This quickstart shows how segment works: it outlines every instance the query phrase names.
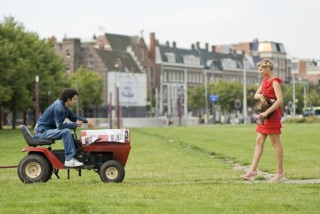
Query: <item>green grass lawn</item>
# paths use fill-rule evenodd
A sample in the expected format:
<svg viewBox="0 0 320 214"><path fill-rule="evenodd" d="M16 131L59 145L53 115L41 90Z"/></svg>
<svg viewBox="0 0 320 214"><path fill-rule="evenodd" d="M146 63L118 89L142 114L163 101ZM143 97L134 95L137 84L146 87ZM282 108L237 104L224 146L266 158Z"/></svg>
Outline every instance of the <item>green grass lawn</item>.
<svg viewBox="0 0 320 214"><path fill-rule="evenodd" d="M1 213L180 213L317 213L320 208L319 201L320 184L269 183L264 181L252 182L243 182L239 176L245 172L233 169L233 164L249 165L251 161L256 137L254 125L233 126L229 125L213 126L150 128L131 129L131 150L126 168L126 176L123 182L119 184L101 182L99 176L93 171L83 170L80 178L75 170L71 170L71 179L68 181L66 170L60 170L60 180L54 176L46 183L28 185L21 182L17 175L16 169L0 169L0 207ZM320 179L319 140L319 124L283 124L282 142L284 149L284 166L288 180ZM26 154L19 151L26 145L19 130L1 130L0 135L0 165L17 165ZM275 163L274 152L268 139L259 167L260 171L275 173ZM58 141L53 147L61 149L62 143Z"/></svg>

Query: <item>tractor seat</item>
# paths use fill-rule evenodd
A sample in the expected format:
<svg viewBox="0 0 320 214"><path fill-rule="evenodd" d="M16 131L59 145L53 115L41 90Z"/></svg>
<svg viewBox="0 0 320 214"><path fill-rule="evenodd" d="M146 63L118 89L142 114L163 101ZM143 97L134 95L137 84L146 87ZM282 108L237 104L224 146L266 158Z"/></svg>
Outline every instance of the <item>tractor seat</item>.
<svg viewBox="0 0 320 214"><path fill-rule="evenodd" d="M22 132L23 135L26 141L29 146L37 146L46 145L50 145L54 143L54 140L50 139L34 139L33 137L26 126L24 125L20 125L19 127Z"/></svg>

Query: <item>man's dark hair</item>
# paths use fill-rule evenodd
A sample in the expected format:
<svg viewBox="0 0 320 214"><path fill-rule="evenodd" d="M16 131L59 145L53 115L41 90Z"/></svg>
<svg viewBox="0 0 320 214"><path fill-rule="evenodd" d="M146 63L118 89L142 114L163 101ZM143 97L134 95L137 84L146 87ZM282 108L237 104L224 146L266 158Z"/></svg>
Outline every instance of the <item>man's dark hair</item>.
<svg viewBox="0 0 320 214"><path fill-rule="evenodd" d="M76 94L78 97L78 93L75 89L69 88L65 89L61 92L59 99L63 101L64 102L68 101L68 100L73 98Z"/></svg>

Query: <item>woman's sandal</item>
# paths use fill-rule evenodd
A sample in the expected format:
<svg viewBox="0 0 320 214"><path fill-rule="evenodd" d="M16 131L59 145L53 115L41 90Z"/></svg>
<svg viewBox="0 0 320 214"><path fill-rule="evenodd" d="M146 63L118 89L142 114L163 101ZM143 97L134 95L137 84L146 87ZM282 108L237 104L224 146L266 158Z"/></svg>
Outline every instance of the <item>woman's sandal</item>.
<svg viewBox="0 0 320 214"><path fill-rule="evenodd" d="M255 173L246 173L245 175L241 175L241 179L242 178L245 180L252 181L257 177L258 173L257 172Z"/></svg>
<svg viewBox="0 0 320 214"><path fill-rule="evenodd" d="M269 181L270 182L280 182L285 180L284 173L278 173L274 175Z"/></svg>

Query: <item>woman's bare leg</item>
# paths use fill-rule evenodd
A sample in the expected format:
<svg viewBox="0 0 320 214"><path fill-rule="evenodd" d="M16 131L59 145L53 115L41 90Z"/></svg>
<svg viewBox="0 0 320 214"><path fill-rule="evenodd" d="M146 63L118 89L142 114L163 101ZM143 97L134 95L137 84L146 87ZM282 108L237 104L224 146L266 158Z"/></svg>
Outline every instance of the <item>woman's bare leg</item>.
<svg viewBox="0 0 320 214"><path fill-rule="evenodd" d="M253 180L254 178L257 174L257 168L261 157L263 153L264 145L267 135L265 134L258 133L256 138L256 142L255 149L251 166L249 170L245 175L241 176L243 178L249 180Z"/></svg>
<svg viewBox="0 0 320 214"><path fill-rule="evenodd" d="M253 158L250 170L248 171L255 172L256 172L258 167L259 162L263 153L264 145L265 141L267 137L267 135L265 134L258 133L256 139L256 144Z"/></svg>
<svg viewBox="0 0 320 214"><path fill-rule="evenodd" d="M273 147L275 151L276 160L277 164L277 171L275 176L270 180L277 180L281 179L284 175L283 168L283 149L281 144L280 135L281 134L273 134L269 136Z"/></svg>

